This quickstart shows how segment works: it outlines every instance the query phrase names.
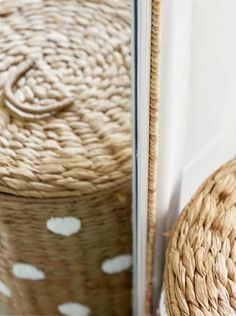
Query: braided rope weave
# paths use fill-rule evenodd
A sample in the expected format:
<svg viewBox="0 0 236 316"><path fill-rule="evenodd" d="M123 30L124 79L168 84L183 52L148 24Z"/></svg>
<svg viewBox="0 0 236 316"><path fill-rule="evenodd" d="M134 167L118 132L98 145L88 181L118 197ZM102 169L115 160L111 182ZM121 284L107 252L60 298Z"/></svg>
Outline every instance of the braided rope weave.
<svg viewBox="0 0 236 316"><path fill-rule="evenodd" d="M4 98L5 96L4 102L7 107L14 113L25 119L37 119L46 117L50 116L51 113L55 113L63 109L72 104L75 98L65 98L65 100L57 102L59 103L46 106L32 106L21 104L15 96L13 90L13 86L26 72L32 68L34 64L33 60L28 59L17 67L17 71L13 75L9 75L9 77L5 84L4 89Z"/></svg>
<svg viewBox="0 0 236 316"><path fill-rule="evenodd" d="M131 163L131 128L130 99L131 95L130 80L130 13L127 1L25 0L1 0L0 43L0 162L0 191L25 196L67 196L80 195L84 193L92 193L122 184L124 178L130 177Z"/></svg>
<svg viewBox="0 0 236 316"><path fill-rule="evenodd" d="M160 50L160 18L161 4L160 0L152 0L152 17L151 40L151 67L150 90L150 107L149 130L149 155L148 188L148 218L147 241L147 280L146 303L146 315L153 315L153 277L154 255L157 221L157 181L158 152L159 132L158 128L159 126L159 72Z"/></svg>
<svg viewBox="0 0 236 316"><path fill-rule="evenodd" d="M206 181L183 212L176 225L172 233L166 257L165 280L165 287L167 310L170 316L196 315L197 316L232 316L236 315L236 161L235 159L226 164Z"/></svg>

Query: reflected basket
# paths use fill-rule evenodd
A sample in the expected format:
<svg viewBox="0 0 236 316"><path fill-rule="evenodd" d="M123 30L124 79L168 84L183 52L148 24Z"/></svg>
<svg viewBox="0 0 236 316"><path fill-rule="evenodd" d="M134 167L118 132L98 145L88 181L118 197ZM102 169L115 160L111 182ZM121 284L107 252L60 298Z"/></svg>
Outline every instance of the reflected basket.
<svg viewBox="0 0 236 316"><path fill-rule="evenodd" d="M132 263L131 216L131 125L130 100L131 95L130 80L130 9L126 1L78 0L1 0L0 56L0 231L0 298L16 315L71 315L122 316L131 314L131 267Z"/></svg>

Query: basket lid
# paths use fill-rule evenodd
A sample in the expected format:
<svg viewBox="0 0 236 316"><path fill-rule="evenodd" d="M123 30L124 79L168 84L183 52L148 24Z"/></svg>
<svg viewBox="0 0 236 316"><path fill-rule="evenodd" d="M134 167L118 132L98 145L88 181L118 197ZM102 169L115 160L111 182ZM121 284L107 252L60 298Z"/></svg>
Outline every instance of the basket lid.
<svg viewBox="0 0 236 316"><path fill-rule="evenodd" d="M0 191L17 195L36 197L50 197L79 195L95 192L119 185L127 181L131 173L131 125L130 102L131 91L130 84L130 33L129 8L126 1L27 0L17 1L2 0L1 5L1 16L0 89Z"/></svg>
<svg viewBox="0 0 236 316"><path fill-rule="evenodd" d="M221 315L235 315L236 309L236 208L236 159L233 159L222 167L206 180L194 196L181 215L173 230L168 248L166 257L165 280L165 288L167 308L169 316L194 315L210 315L214 316Z"/></svg>

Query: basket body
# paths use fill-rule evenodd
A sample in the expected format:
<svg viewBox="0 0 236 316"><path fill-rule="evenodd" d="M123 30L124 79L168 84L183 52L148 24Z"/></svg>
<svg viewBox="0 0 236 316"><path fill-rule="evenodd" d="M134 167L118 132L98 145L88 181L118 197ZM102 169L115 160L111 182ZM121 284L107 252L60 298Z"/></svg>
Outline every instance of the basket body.
<svg viewBox="0 0 236 316"><path fill-rule="evenodd" d="M1 13L0 114L0 297L16 315L127 316L131 313L131 170L130 58L130 33L129 8L126 1L80 0L34 0L8 1L2 0Z"/></svg>
<svg viewBox="0 0 236 316"><path fill-rule="evenodd" d="M173 316L192 315L213 316L226 316L236 315L236 228L236 160L234 159L223 166L215 173L207 179L182 213L171 235L166 257L165 278L164 286L166 299L166 306L168 315Z"/></svg>
<svg viewBox="0 0 236 316"><path fill-rule="evenodd" d="M121 202L120 191L108 192L98 195L91 195L80 198L58 199L35 199L14 197L4 194L0 194L0 215L1 249L0 259L1 279L11 290L11 298L2 297L7 305L18 315L59 315L58 308L61 304L69 302L76 302L89 307L92 315L130 315L131 297L131 270L111 274L104 272L102 268L104 261L118 256L131 254L130 221L130 187L128 186ZM79 218L81 222L81 227L79 232L70 236L64 236L50 231L47 227L47 221L51 218L66 218L66 216ZM13 274L13 268L15 263L26 263L34 266L44 273L46 279L40 280L21 279Z"/></svg>

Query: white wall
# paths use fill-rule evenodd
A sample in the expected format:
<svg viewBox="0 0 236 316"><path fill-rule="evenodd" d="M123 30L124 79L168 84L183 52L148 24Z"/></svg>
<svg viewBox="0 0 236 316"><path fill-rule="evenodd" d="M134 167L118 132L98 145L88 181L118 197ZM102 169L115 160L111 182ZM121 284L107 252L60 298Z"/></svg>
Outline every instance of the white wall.
<svg viewBox="0 0 236 316"><path fill-rule="evenodd" d="M165 240L164 233L168 230L178 213L181 184L183 159L185 150L185 136L188 123L189 92L190 76L190 67L192 19L192 0L162 0L161 25L161 39L160 50L161 54L160 67L160 111L159 116L160 120L159 133L158 179L157 184L157 235L155 248L156 254L155 258L154 279L154 307L158 306L158 299L162 285L162 278L165 248Z"/></svg>
<svg viewBox="0 0 236 316"><path fill-rule="evenodd" d="M163 263L165 240L163 233L169 230L179 213L203 181L208 176L222 164L236 155L236 0L163 0L162 17L161 64L160 83L160 141L158 166L159 170L158 179L158 220L155 271L155 300L160 292Z"/></svg>
<svg viewBox="0 0 236 316"><path fill-rule="evenodd" d="M192 7L192 26L190 92L187 135L185 149L183 183L181 194L181 208L186 203L203 180L218 167L236 154L236 17L236 0L194 0Z"/></svg>

